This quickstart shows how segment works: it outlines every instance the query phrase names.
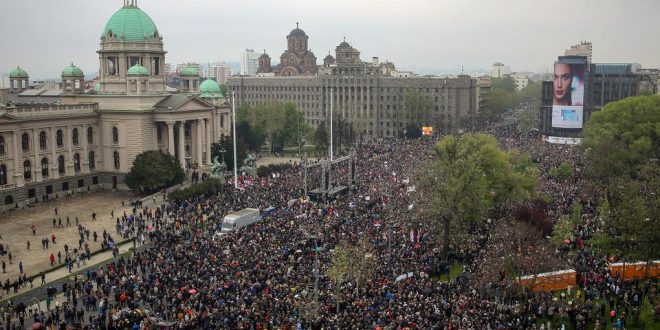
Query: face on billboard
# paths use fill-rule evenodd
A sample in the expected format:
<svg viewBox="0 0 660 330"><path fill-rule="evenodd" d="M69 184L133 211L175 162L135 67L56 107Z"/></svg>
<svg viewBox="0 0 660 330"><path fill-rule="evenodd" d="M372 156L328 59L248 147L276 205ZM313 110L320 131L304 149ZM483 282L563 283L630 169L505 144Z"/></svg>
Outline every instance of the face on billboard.
<svg viewBox="0 0 660 330"><path fill-rule="evenodd" d="M553 105L570 106L582 106L583 104L584 86L584 65L580 64L573 64L555 63L553 79Z"/></svg>

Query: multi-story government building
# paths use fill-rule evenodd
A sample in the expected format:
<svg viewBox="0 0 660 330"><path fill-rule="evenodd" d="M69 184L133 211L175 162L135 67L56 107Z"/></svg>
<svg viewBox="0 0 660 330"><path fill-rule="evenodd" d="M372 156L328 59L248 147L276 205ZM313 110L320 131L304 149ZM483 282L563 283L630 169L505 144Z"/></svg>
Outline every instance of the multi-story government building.
<svg viewBox="0 0 660 330"><path fill-rule="evenodd" d="M183 166L210 164L211 144L223 134L229 134L230 112L217 83L209 79L200 84L199 71L193 67L182 69L179 93L167 93L164 72L165 54L162 37L150 17L136 6L135 2L126 0L123 7L113 15L102 30L98 55L100 62L99 81L93 90L85 92L83 71L72 64L63 70L61 90L55 91L28 89L30 76L21 66L10 72L10 90L0 106L0 209L16 207L83 190L96 190L99 186L108 189L125 189L123 178L140 152L158 149L176 156Z"/></svg>
<svg viewBox="0 0 660 330"><path fill-rule="evenodd" d="M306 61L308 69L296 71L285 69L297 60L287 60L283 53L282 62L278 67L271 67L270 58L265 52L260 59L259 77L248 77L234 76L228 80L229 91L235 94L237 105L254 105L272 102L293 102L304 115L306 121L314 127L329 121L331 98L333 99L333 112L349 120L360 134L360 139L369 139L401 136L409 123L406 119L405 98L407 89L415 89L427 97L429 101L432 120L428 124L443 132L447 132L458 129L463 118L474 115L485 105L489 95L490 83L487 79L483 81L462 74L456 78L414 77L398 74L393 63L381 63L376 56L369 62L365 62L360 59L360 52L344 40L335 48L335 56L327 55L322 66L312 70ZM307 35L297 27L287 37L290 53L307 48Z"/></svg>

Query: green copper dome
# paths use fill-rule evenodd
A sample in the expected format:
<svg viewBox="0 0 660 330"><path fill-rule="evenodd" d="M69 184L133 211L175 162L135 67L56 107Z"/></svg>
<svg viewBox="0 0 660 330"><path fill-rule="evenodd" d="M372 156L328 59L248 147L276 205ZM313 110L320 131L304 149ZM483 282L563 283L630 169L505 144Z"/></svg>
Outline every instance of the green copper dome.
<svg viewBox="0 0 660 330"><path fill-rule="evenodd" d="M221 92L221 90L219 86L214 80L210 79L206 79L205 81L200 84L200 89L201 97L204 98L222 98L223 96Z"/></svg>
<svg viewBox="0 0 660 330"><path fill-rule="evenodd" d="M65 68L62 72L62 76L75 76L77 77L84 76L84 74L82 70L74 65L72 62L70 65Z"/></svg>
<svg viewBox="0 0 660 330"><path fill-rule="evenodd" d="M188 66L181 70L180 75L181 76L199 76L199 72L197 68L193 66Z"/></svg>
<svg viewBox="0 0 660 330"><path fill-rule="evenodd" d="M10 78L27 78L29 77L28 73L24 70L19 67L21 66L18 66L18 67L10 72Z"/></svg>
<svg viewBox="0 0 660 330"><path fill-rule="evenodd" d="M136 6L124 6L112 16L106 25L102 34L102 39L109 38L112 33L116 40L131 41L140 41L157 36L157 29L154 23L150 17Z"/></svg>
<svg viewBox="0 0 660 330"><path fill-rule="evenodd" d="M97 82L94 87L94 92L99 93L101 90L101 86L100 82Z"/></svg>
<svg viewBox="0 0 660 330"><path fill-rule="evenodd" d="M148 70L144 67L138 64L135 65L128 69L127 73L129 76L142 75L148 75Z"/></svg>

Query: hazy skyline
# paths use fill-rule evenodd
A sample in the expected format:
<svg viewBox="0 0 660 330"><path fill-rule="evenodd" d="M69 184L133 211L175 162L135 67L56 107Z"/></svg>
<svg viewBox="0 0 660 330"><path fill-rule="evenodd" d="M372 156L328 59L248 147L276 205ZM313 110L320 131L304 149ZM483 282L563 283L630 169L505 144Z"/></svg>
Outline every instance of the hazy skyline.
<svg viewBox="0 0 660 330"><path fill-rule="evenodd" d="M163 36L166 52L166 62L174 64L189 61L204 63L220 60L239 61L242 52L249 47L260 53L265 49L276 63L286 46L286 36L300 21L300 26L309 36L309 45L319 62L345 38L361 52L361 59L368 61L373 55L392 62L399 68L450 70L464 66L467 71L486 70L496 61L503 62L515 71L547 71L566 48L584 39L593 42L593 62L624 62L639 63L646 67L660 67L660 26L657 19L660 9L660 1L649 0L629 1L603 0L568 1L484 0L441 1L437 0L375 1L246 0L240 1L196 0L138 0L138 6L150 16ZM99 39L106 22L123 5L123 0L33 0L5 1L0 16L0 44L4 45L0 57L0 72L6 73L19 65L30 73L32 79L57 78L63 68L73 61L88 75L98 70Z"/></svg>

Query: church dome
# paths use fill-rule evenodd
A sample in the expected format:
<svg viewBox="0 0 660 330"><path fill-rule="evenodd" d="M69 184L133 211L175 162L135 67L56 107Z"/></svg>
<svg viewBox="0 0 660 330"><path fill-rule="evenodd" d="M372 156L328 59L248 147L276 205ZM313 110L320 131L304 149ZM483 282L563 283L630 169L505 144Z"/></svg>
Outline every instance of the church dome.
<svg viewBox="0 0 660 330"><path fill-rule="evenodd" d="M338 46L338 48L351 48L350 44L345 41L341 42Z"/></svg>
<svg viewBox="0 0 660 330"><path fill-rule="evenodd" d="M270 58L270 56L265 52L259 57L260 59L265 58Z"/></svg>
<svg viewBox="0 0 660 330"><path fill-rule="evenodd" d="M299 25L300 24L296 23L296 28L291 31L287 37L293 37L291 36L302 37L307 37L306 33L301 29L300 30Z"/></svg>
<svg viewBox="0 0 660 330"><path fill-rule="evenodd" d="M127 73L129 76L133 76L148 75L148 70L144 67L138 64L135 65L128 69Z"/></svg>
<svg viewBox="0 0 660 330"><path fill-rule="evenodd" d="M140 41L158 36L158 32L155 24L149 16L135 5L129 5L123 7L112 16L106 24L102 34L102 39L108 38L113 35L117 40L128 41Z"/></svg>
<svg viewBox="0 0 660 330"><path fill-rule="evenodd" d="M206 79L205 81L200 84L200 89L201 97L206 98L219 98L223 97L221 90L219 86L214 80L210 79Z"/></svg>
<svg viewBox="0 0 660 330"><path fill-rule="evenodd" d="M199 76L199 72L197 67L193 66L187 66L180 71L180 76Z"/></svg>
<svg viewBox="0 0 660 330"><path fill-rule="evenodd" d="M18 67L10 72L10 78L25 78L29 77L28 73L24 70L19 67L21 66L18 66Z"/></svg>
<svg viewBox="0 0 660 330"><path fill-rule="evenodd" d="M82 70L74 65L72 62L70 65L65 68L62 72L62 76L73 77L79 77L84 76L84 74Z"/></svg>

